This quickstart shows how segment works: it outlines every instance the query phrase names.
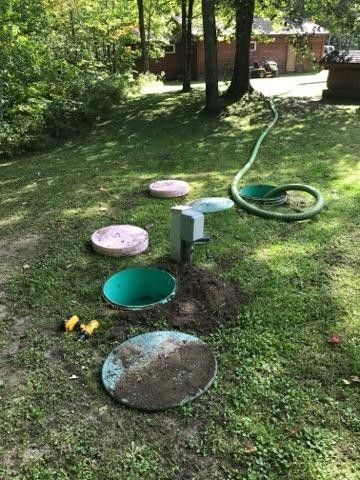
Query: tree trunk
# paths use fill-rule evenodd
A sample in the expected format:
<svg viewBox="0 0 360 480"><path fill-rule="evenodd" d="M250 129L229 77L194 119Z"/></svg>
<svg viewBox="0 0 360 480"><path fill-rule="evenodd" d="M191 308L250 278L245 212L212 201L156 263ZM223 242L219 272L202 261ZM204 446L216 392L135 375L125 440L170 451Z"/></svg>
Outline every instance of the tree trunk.
<svg viewBox="0 0 360 480"><path fill-rule="evenodd" d="M116 51L116 47L115 42L112 42L112 69L113 73L117 73L117 68Z"/></svg>
<svg viewBox="0 0 360 480"><path fill-rule="evenodd" d="M182 34L183 56L183 92L191 92L191 74L192 52L192 24L193 10L194 0L189 0L188 9L188 13L186 10L186 0L182 0Z"/></svg>
<svg viewBox="0 0 360 480"><path fill-rule="evenodd" d="M206 93L205 111L211 114L218 114L221 110L219 98L218 83L217 52L216 24L215 21L215 9L214 0L202 0L203 23L204 37L205 69Z"/></svg>
<svg viewBox="0 0 360 480"><path fill-rule="evenodd" d="M183 92L187 92L190 90L186 88L186 82L185 80L187 76L187 55L188 47L187 24L187 0L181 0L181 28L182 36L181 34L182 46L182 68Z"/></svg>
<svg viewBox="0 0 360 480"><path fill-rule="evenodd" d="M144 11L144 7L143 0L137 0L139 20L140 39L141 45L141 68L143 73L147 73L149 70L149 59L146 39L145 30Z"/></svg>
<svg viewBox="0 0 360 480"><path fill-rule="evenodd" d="M232 100L238 100L247 92L251 90L249 71L250 45L254 12L255 0L239 0L236 10L236 48L233 73L231 83L225 95L228 98Z"/></svg>
<svg viewBox="0 0 360 480"><path fill-rule="evenodd" d="M192 26L193 10L194 0L189 0L188 12L187 21L187 41L186 64L186 71L185 69L186 74L184 77L184 82L183 91L191 91L191 85L192 63L192 44L193 46L192 37Z"/></svg>
<svg viewBox="0 0 360 480"><path fill-rule="evenodd" d="M4 121L3 120L3 82L1 76L0 77L0 122Z"/></svg>
<svg viewBox="0 0 360 480"><path fill-rule="evenodd" d="M71 35L74 42L75 40L75 28L74 15L73 10L69 10L69 15L70 27Z"/></svg>

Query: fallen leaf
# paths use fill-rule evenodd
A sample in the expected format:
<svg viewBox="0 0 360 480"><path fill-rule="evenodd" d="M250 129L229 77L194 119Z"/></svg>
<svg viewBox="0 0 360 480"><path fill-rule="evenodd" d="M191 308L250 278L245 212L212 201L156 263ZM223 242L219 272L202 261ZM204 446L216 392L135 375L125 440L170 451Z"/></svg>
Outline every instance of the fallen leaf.
<svg viewBox="0 0 360 480"><path fill-rule="evenodd" d="M80 378L76 375L74 374L69 377L71 379L75 379Z"/></svg>
<svg viewBox="0 0 360 480"><path fill-rule="evenodd" d="M22 266L23 270L27 270L30 269L30 265L29 264L25 264Z"/></svg>
<svg viewBox="0 0 360 480"><path fill-rule="evenodd" d="M359 383L360 381L360 377L358 376L353 376L351 377L350 377L352 382Z"/></svg>
<svg viewBox="0 0 360 480"><path fill-rule="evenodd" d="M107 192L108 190L107 189L103 187L99 187L98 191L99 190L101 192Z"/></svg>
<svg viewBox="0 0 360 480"><path fill-rule="evenodd" d="M249 455L257 452L257 447L255 446L250 446L248 447L244 447L243 452L244 450L244 453Z"/></svg>
<svg viewBox="0 0 360 480"><path fill-rule="evenodd" d="M105 406L99 407L98 411L100 415L104 414L108 409L108 407L106 404Z"/></svg>
<svg viewBox="0 0 360 480"><path fill-rule="evenodd" d="M249 441L244 442L243 447L243 452L248 455L253 454L257 452L257 448L251 440L247 440Z"/></svg>
<svg viewBox="0 0 360 480"><path fill-rule="evenodd" d="M327 338L327 343L334 345L338 345L342 343L342 339L337 335L333 335Z"/></svg>
<svg viewBox="0 0 360 480"><path fill-rule="evenodd" d="M102 211L106 211L109 209L106 207L100 207L99 210Z"/></svg>
<svg viewBox="0 0 360 480"><path fill-rule="evenodd" d="M345 385L349 385L352 383L350 381L346 379L342 379L342 381Z"/></svg>

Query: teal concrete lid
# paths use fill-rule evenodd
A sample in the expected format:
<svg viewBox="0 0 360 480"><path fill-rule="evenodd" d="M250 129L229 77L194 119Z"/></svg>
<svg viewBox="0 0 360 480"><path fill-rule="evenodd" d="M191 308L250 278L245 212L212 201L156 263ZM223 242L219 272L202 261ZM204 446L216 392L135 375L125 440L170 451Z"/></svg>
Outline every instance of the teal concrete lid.
<svg viewBox="0 0 360 480"><path fill-rule="evenodd" d="M134 337L126 341L114 349L107 358L102 369L102 382L107 392L116 400L128 406L142 410L151 411L156 411L184 404L193 400L205 392L211 385L216 375L217 369L216 360L210 347L195 336L179 332L169 331L156 331Z"/></svg>
<svg viewBox="0 0 360 480"><path fill-rule="evenodd" d="M233 207L234 203L231 199L224 197L204 197L206 198L201 198L193 201L188 204L194 210L203 213L208 213L219 212Z"/></svg>
<svg viewBox="0 0 360 480"><path fill-rule="evenodd" d="M113 275L106 280L103 286L103 295L108 302L113 306L131 310L139 310L166 303L172 299L176 291L176 280L171 274L164 270L148 267L150 268L132 268L123 270Z"/></svg>

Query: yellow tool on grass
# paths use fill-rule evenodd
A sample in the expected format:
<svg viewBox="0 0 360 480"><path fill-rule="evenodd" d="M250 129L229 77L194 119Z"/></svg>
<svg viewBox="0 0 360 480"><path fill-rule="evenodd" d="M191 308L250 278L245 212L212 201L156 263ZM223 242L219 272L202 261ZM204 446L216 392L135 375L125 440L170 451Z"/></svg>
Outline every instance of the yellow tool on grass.
<svg viewBox="0 0 360 480"><path fill-rule="evenodd" d="M96 329L99 328L99 322L96 320L92 320L87 324L82 324L80 325L81 335L80 335L78 340L81 341L85 340L86 339L93 334Z"/></svg>
<svg viewBox="0 0 360 480"><path fill-rule="evenodd" d="M64 324L64 328L66 332L71 332L78 328L79 328L80 319L79 318L76 314L65 319Z"/></svg>
<svg viewBox="0 0 360 480"><path fill-rule="evenodd" d="M80 318L76 315L67 318L64 322L64 327L66 332L71 332L79 329L81 333L78 340L82 341L86 339L91 336L94 332L100 325L97 320L92 320L87 324L81 323Z"/></svg>

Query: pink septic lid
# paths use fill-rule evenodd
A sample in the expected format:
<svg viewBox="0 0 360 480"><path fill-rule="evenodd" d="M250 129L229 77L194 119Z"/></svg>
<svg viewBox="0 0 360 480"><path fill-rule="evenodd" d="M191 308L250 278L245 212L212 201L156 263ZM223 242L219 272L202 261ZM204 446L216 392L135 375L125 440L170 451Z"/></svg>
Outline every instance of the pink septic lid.
<svg viewBox="0 0 360 480"><path fill-rule="evenodd" d="M102 254L115 257L120 256L130 256L138 254L146 250L149 244L148 232L141 228L130 225L114 225L102 228L94 232L91 237L92 246L95 251Z"/></svg>
<svg viewBox="0 0 360 480"><path fill-rule="evenodd" d="M154 182L149 185L149 191L151 195L155 197L170 198L183 196L187 194L190 190L189 185L187 182L179 180L163 180Z"/></svg>

